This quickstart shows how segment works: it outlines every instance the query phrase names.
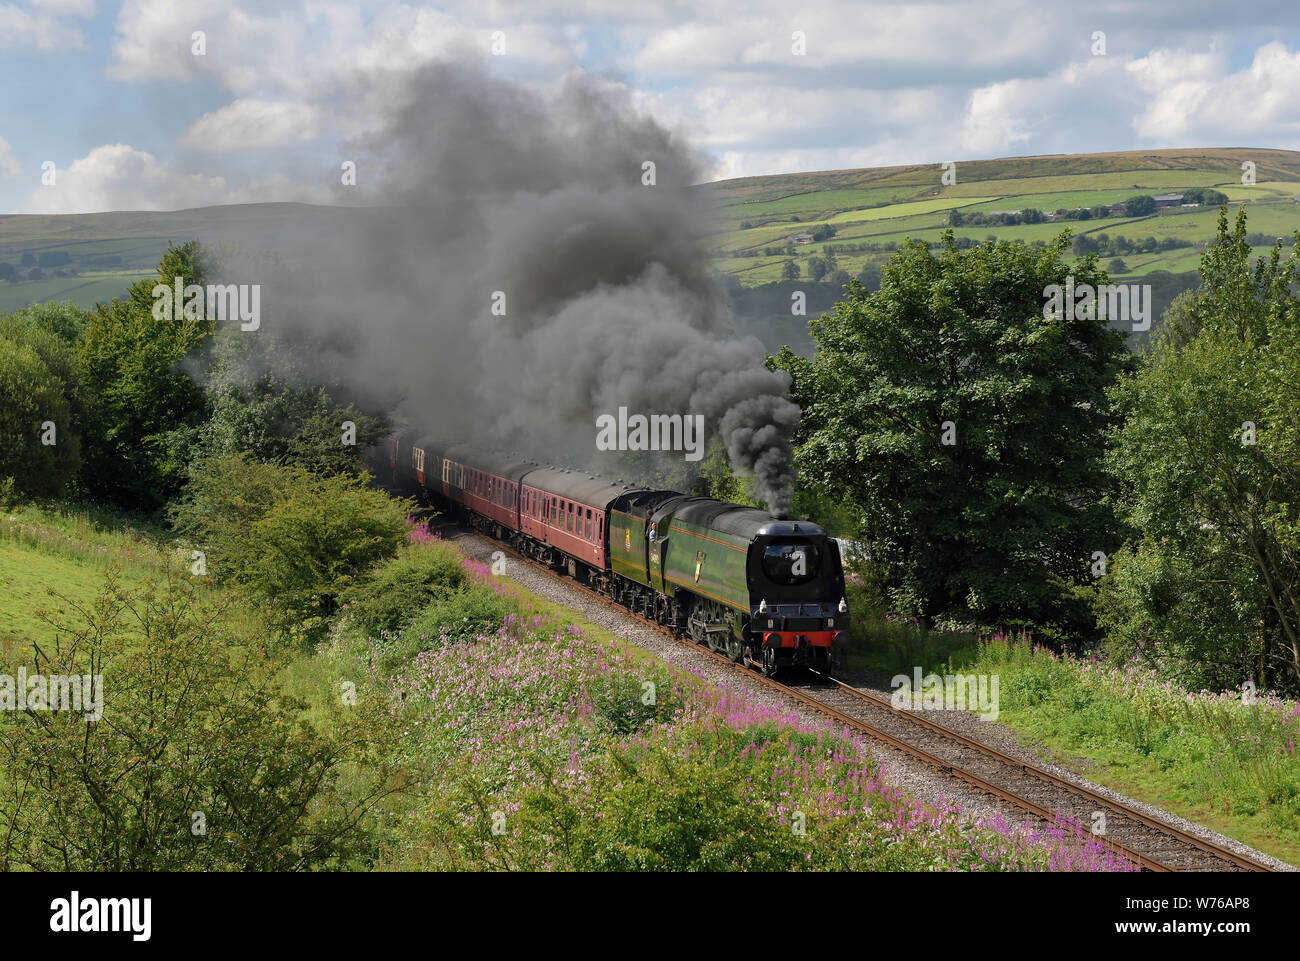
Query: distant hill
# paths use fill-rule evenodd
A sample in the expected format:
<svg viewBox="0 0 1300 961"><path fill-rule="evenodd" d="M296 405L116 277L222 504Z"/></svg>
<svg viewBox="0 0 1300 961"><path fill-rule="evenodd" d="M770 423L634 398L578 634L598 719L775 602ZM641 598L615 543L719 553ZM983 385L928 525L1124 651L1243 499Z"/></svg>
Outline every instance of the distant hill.
<svg viewBox="0 0 1300 961"><path fill-rule="evenodd" d="M376 208L329 207L292 203L267 203L208 207L169 212L129 211L68 215L0 215L0 275L7 264L23 275L19 283L7 282L0 276L0 313L33 302L66 299L87 307L123 294L134 280L151 275L169 244L198 239L210 244L256 237L270 249L280 240L302 234L325 235L336 225L359 216L383 216L383 211ZM33 265L41 267L41 279L27 279Z"/></svg>
<svg viewBox="0 0 1300 961"><path fill-rule="evenodd" d="M1116 280L1150 283L1160 312L1178 291L1195 286L1201 248L1213 237L1219 209L1214 205L1184 206L1169 196L1208 187L1226 196L1230 205L1249 204L1249 228L1263 253L1276 237L1290 237L1300 226L1300 152L1257 148L1197 148L1028 157L956 162L956 184L943 185L939 164L871 168L739 178L705 185L717 209L718 232L710 238L713 266L727 278L748 329L770 346L784 341L805 352L811 347L802 320L789 316L790 291L807 290L810 307L834 301L845 278L861 276L871 287L880 267L898 245L910 237L934 242L951 225L960 241L979 242L992 238L1044 243L1068 227L1086 248L1095 249ZM1108 211L1135 196L1160 196L1165 206L1141 217ZM1079 209L1109 208L1105 218L1074 219ZM1255 164L1255 185L1242 185L1244 160ZM790 269L798 273L795 280L781 282Z"/></svg>
<svg viewBox="0 0 1300 961"><path fill-rule="evenodd" d="M706 184L697 188L714 205L718 230L709 239L713 265L732 289L739 327L773 348L787 342L804 351L810 347L803 319L789 316L790 290L806 290L812 316L836 301L844 278L861 275L870 283L891 252L909 236L934 242L951 223L957 236L972 244L991 237L1044 243L1068 227L1120 279L1153 283L1161 309L1177 291L1195 284L1201 246L1213 237L1217 206L1190 207L1165 199L1155 212L1137 216L1109 212L1104 218L1074 219L1081 209L1113 208L1136 196L1168 196L1203 187L1222 193L1232 205L1249 204L1249 228L1261 249L1300 228L1300 152L1258 148L1197 148L957 161L955 185L943 185L938 164L900 166L751 177ZM0 312L37 300L70 299L85 305L121 294L132 281L151 272L168 243L198 238L208 243L257 236L269 247L299 231L324 236L344 218L385 215L382 210L271 203L212 207L170 212L131 211L76 215L0 215L0 273L8 263L19 276L19 283L0 282ZM54 263L38 281L26 278L43 257ZM1255 163L1255 185L1242 185L1242 162ZM781 282L790 270L798 277Z"/></svg>

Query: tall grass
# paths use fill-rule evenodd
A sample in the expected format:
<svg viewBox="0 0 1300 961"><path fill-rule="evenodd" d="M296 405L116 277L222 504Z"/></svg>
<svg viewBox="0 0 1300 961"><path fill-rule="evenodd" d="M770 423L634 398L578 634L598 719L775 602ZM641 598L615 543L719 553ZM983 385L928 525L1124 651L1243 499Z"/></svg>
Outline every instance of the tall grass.
<svg viewBox="0 0 1300 961"><path fill-rule="evenodd" d="M1020 723L1031 716L1033 730L1095 754L1107 755L1170 775L1187 802L1211 807L1225 815L1262 819L1267 825L1300 843L1300 761L1295 752L1300 734L1300 703L1264 693L1188 691L1138 665L1112 666L1095 659L1056 654L1045 648L1007 638L988 638L980 643L976 671L1001 675L1002 716L1021 712Z"/></svg>
<svg viewBox="0 0 1300 961"><path fill-rule="evenodd" d="M26 505L0 514L0 540L81 562L100 570L116 567L133 569L142 572L159 572L189 563L189 552L165 545L161 529L142 522L133 521L96 508L84 507L62 512Z"/></svg>

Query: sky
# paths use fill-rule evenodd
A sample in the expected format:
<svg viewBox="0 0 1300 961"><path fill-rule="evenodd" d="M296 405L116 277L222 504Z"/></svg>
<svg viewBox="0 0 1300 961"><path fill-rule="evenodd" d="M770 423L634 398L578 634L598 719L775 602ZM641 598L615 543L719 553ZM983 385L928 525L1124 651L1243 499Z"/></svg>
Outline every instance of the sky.
<svg viewBox="0 0 1300 961"><path fill-rule="evenodd" d="M317 0L0 0L0 213L45 213L179 209L210 204L273 201L327 202L352 144L366 137L370 118L344 90L383 90L373 79L437 60L466 60L544 93L578 72L627 88L637 106L700 151L704 180L765 174L1013 156L1173 147L1300 147L1300 3L1106 0L1086 4L1007 0L954 3L864 3L853 0L637 3L632 0L406 3Z"/></svg>

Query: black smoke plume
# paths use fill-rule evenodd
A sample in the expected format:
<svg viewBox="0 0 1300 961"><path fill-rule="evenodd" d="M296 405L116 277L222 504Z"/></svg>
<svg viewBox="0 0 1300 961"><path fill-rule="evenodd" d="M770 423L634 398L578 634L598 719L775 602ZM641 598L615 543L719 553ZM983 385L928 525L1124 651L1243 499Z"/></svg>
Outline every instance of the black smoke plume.
<svg viewBox="0 0 1300 961"><path fill-rule="evenodd" d="M733 338L725 298L707 270L708 201L695 183L699 168L691 149L633 106L623 89L592 77L573 77L547 96L495 77L472 65L441 64L369 80L334 94L341 115L364 117L368 127L345 145L343 154L357 162L357 188L339 188L340 198L356 206L356 215L327 236L310 237L309 268L278 273L264 294L268 322L317 351L331 343L349 383L366 390L400 389L402 414L413 425L562 464L589 465L595 452L596 417L624 406L637 413L704 414L708 431L724 443L734 470L754 476L758 495L778 516L788 512L791 496L790 437L800 413L787 397L788 377L765 369L760 342ZM493 298L504 294L505 315L493 315ZM644 184L646 162L654 164L654 185Z"/></svg>

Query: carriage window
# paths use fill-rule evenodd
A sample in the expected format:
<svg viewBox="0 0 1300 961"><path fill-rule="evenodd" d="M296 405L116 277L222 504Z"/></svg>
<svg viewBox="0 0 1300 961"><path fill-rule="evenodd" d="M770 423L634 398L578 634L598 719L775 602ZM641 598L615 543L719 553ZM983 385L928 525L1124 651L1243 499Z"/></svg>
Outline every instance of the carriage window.
<svg viewBox="0 0 1300 961"><path fill-rule="evenodd" d="M589 508L585 508L584 537L589 540L592 538L592 510Z"/></svg>

